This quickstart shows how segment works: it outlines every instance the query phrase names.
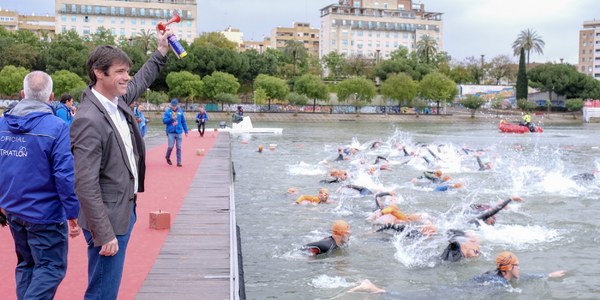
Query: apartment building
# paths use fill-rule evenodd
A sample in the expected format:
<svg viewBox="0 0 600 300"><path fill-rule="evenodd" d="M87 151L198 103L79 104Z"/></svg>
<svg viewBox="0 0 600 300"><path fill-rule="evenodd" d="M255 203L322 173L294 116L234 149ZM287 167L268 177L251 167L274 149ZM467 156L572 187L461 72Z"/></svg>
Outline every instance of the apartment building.
<svg viewBox="0 0 600 300"><path fill-rule="evenodd" d="M37 16L33 14L31 15L19 15L17 11L0 10L0 26L10 31L21 30L28 30L33 32L40 37L46 37L51 39L54 35L55 29L55 20L54 16Z"/></svg>
<svg viewBox="0 0 600 300"><path fill-rule="evenodd" d="M579 46L578 71L591 76L600 81L600 20L594 20L592 21L584 21L583 28L579 33Z"/></svg>
<svg viewBox="0 0 600 300"><path fill-rule="evenodd" d="M161 21L165 22L171 18L174 12L178 13L181 19L180 23L174 23L169 25L178 38L190 42L197 36L197 0L191 0L73 0L55 0L56 20L55 32L65 32L72 29L82 36L87 36L94 33L101 27L110 30L113 36L129 38L134 37L143 30L155 32L157 23Z"/></svg>
<svg viewBox="0 0 600 300"><path fill-rule="evenodd" d="M389 58L391 52L403 47L411 51L415 49L417 43L423 35L429 35L437 41L438 50L443 49L443 41L442 37L443 29L442 13L432 12L427 12L423 4L417 4L410 0L339 0L337 4L333 4L325 7L320 10L321 31L319 56L321 57L335 51L350 56L356 56L377 59Z"/></svg>
<svg viewBox="0 0 600 300"><path fill-rule="evenodd" d="M310 23L298 22L294 22L292 27L277 27L272 30L270 47L276 49L283 49L288 41L293 40L302 42L309 53L317 56L319 52L319 28L310 28Z"/></svg>
<svg viewBox="0 0 600 300"><path fill-rule="evenodd" d="M222 31L221 32L225 37L227 39L235 43L239 49L244 42L243 39L243 32L236 28L232 28L230 25L229 27Z"/></svg>

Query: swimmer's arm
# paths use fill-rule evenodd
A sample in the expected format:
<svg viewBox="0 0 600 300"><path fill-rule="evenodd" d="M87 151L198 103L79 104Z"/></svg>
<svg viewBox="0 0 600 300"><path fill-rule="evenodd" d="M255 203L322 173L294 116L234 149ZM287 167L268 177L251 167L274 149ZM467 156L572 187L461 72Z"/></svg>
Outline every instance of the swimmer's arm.
<svg viewBox="0 0 600 300"><path fill-rule="evenodd" d="M298 197L295 203L298 204L299 204L304 201L307 201L314 202L312 198L314 197L306 195L300 195L302 196Z"/></svg>
<svg viewBox="0 0 600 300"><path fill-rule="evenodd" d="M477 219L484 220L493 216L496 214L510 203L513 199L512 197L501 202L495 207L485 212L477 217Z"/></svg>

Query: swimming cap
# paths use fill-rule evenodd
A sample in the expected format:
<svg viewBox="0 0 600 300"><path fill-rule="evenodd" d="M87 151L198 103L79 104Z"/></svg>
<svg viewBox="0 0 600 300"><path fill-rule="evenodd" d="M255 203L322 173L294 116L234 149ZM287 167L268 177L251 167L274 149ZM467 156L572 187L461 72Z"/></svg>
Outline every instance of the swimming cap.
<svg viewBox="0 0 600 300"><path fill-rule="evenodd" d="M513 265L515 265L519 264L519 262L516 256L516 255L511 252L506 251L499 254L496 259L497 269L501 271L507 271L512 269Z"/></svg>
<svg viewBox="0 0 600 300"><path fill-rule="evenodd" d="M436 170L434 174L435 174L436 177L438 177L442 176L442 171L440 170Z"/></svg>
<svg viewBox="0 0 600 300"><path fill-rule="evenodd" d="M326 188L321 188L320 190L319 188L319 193L324 193L328 195L329 195L329 190Z"/></svg>
<svg viewBox="0 0 600 300"><path fill-rule="evenodd" d="M442 178L443 181L448 181L452 179L450 176L446 175L445 174Z"/></svg>
<svg viewBox="0 0 600 300"><path fill-rule="evenodd" d="M455 188L460 188L464 185L461 183L456 183L452 186Z"/></svg>
<svg viewBox="0 0 600 300"><path fill-rule="evenodd" d="M332 227L332 231L333 235L337 235L341 236L349 232L349 225L346 221L340 220L336 220Z"/></svg>

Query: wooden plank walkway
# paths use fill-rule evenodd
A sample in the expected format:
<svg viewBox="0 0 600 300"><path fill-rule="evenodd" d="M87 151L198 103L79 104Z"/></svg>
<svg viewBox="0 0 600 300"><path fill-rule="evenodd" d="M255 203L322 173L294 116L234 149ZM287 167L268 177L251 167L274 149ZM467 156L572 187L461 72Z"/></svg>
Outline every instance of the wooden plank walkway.
<svg viewBox="0 0 600 300"><path fill-rule="evenodd" d="M235 231L230 224L235 224L230 218L230 197L232 189L232 177L230 139L228 134L219 134L216 143L206 156L196 175L157 259L135 299L238 299L231 293L233 280L238 280L232 271L235 259L231 254L232 235Z"/></svg>

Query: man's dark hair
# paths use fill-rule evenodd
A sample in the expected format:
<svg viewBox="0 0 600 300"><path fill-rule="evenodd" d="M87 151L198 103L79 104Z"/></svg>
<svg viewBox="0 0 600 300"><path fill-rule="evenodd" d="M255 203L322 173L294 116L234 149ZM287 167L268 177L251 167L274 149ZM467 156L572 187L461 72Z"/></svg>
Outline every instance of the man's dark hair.
<svg viewBox="0 0 600 300"><path fill-rule="evenodd" d="M61 96L60 101L60 102L64 104L67 101L71 99L73 99L73 98L70 94L66 93L65 93Z"/></svg>
<svg viewBox="0 0 600 300"><path fill-rule="evenodd" d="M87 63L88 75L91 81L91 85L94 86L97 80L94 71L96 69L101 71L107 76L109 67L115 63L121 63L128 64L130 68L132 66L132 62L128 55L120 49L113 46L106 45L104 46L99 46L94 49L90 55Z"/></svg>

